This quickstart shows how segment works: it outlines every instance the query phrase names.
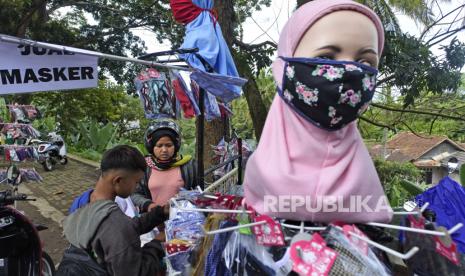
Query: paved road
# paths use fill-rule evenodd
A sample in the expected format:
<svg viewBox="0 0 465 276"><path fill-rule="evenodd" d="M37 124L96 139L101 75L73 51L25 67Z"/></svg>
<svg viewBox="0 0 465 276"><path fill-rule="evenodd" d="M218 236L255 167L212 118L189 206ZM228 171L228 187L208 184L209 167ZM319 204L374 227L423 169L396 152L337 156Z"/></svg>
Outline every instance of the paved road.
<svg viewBox="0 0 465 276"><path fill-rule="evenodd" d="M68 164L64 166L58 164L55 170L51 172L44 171L41 165L37 163L28 162L19 164L19 167L34 167L43 178L43 182L37 182L21 183L19 192L23 192L38 200L31 202L22 202L18 205L18 209L25 211L26 215L35 222L46 225L50 228L39 233L44 244L45 250L49 253L56 264L61 260L62 255L67 243L62 234L62 228L61 224L73 199L84 191L93 186L97 180L98 174L94 163L92 166L69 158ZM9 165L4 162L0 162L0 167L5 167ZM0 190L4 189L6 185L0 184Z"/></svg>

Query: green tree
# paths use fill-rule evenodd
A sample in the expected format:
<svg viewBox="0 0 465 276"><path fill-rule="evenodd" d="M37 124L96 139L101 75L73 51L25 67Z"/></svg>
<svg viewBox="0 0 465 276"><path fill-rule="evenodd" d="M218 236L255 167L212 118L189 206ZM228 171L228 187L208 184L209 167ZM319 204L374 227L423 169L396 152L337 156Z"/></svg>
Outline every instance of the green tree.
<svg viewBox="0 0 465 276"><path fill-rule="evenodd" d="M401 182L406 180L413 182L417 182L421 175L420 171L411 163L402 163L386 161L379 159L375 159L374 163L382 185L391 205L394 206L400 206L412 196L403 187Z"/></svg>
<svg viewBox="0 0 465 276"><path fill-rule="evenodd" d="M141 121L144 115L139 99L132 96L127 95L123 86L117 85L107 81L100 81L98 88L67 91L55 92L39 93L34 96L32 103L38 106L44 112L43 117L53 117L58 126L59 130L66 134L75 133L77 124L82 121L93 121L104 124L110 123L116 126L119 132L119 136L122 136L130 130L129 122L136 121Z"/></svg>

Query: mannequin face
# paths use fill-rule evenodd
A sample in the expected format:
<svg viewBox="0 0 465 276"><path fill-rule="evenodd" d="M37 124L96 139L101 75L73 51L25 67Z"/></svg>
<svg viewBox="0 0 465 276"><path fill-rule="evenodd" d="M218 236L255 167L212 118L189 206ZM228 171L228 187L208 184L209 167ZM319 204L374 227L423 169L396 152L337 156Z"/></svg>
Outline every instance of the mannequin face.
<svg viewBox="0 0 465 276"><path fill-rule="evenodd" d="M338 11L325 16L313 24L307 31L299 43L294 53L294 57L317 58L325 58L340 61L355 61L377 68L379 60L378 53L378 39L376 27L372 21L366 16L360 13L352 11Z"/></svg>

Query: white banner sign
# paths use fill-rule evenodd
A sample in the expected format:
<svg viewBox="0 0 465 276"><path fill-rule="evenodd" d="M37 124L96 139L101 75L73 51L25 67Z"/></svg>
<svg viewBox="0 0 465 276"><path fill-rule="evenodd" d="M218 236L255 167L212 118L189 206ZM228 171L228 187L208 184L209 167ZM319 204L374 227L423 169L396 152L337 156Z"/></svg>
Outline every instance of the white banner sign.
<svg viewBox="0 0 465 276"><path fill-rule="evenodd" d="M98 61L97 57L74 53L64 50L54 50L37 47L28 46L5 42L0 41L0 94L8 94L25 93L43 91L75 89L97 87L98 83L98 71L97 67Z"/></svg>

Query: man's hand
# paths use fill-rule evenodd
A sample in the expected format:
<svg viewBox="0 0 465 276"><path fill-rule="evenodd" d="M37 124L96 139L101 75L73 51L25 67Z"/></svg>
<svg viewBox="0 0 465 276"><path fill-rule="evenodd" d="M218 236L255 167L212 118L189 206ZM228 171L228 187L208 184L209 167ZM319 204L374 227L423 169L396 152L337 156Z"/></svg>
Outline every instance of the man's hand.
<svg viewBox="0 0 465 276"><path fill-rule="evenodd" d="M160 207L163 207L163 211L166 216L169 216L170 210L170 204L168 203L163 206ZM148 211L149 211L154 208L158 206L158 205L154 204L156 203L151 203L148 207Z"/></svg>
<svg viewBox="0 0 465 276"><path fill-rule="evenodd" d="M147 207L147 211L151 211L151 209L152 209L158 206L159 205L154 204L156 203L152 203L148 205L150 206Z"/></svg>
<svg viewBox="0 0 465 276"><path fill-rule="evenodd" d="M168 203L164 205L163 208L164 214L168 217L170 213L170 204Z"/></svg>

